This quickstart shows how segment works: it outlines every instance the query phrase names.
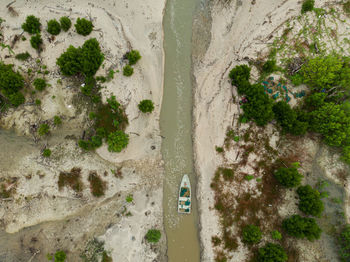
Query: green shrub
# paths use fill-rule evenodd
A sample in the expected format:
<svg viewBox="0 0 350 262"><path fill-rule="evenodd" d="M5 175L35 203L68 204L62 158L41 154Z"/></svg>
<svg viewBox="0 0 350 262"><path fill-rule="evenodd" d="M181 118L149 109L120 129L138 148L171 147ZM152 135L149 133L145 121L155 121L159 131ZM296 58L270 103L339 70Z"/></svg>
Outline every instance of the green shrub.
<svg viewBox="0 0 350 262"><path fill-rule="evenodd" d="M90 34L93 28L93 26L92 22L84 18L78 18L76 22L75 26L77 33L81 35L86 36Z"/></svg>
<svg viewBox="0 0 350 262"><path fill-rule="evenodd" d="M120 152L125 148L127 147L129 140L129 135L120 130L114 132L109 134L108 137L107 141L108 145L108 150L111 152Z"/></svg>
<svg viewBox="0 0 350 262"><path fill-rule="evenodd" d="M2 62L0 62L0 90L4 95L8 97L11 94L16 93L21 89L23 88L24 84L24 80L21 74L13 70L13 66L11 65L7 65Z"/></svg>
<svg viewBox="0 0 350 262"><path fill-rule="evenodd" d="M50 157L51 155L51 150L49 149L44 149L42 153L43 156L46 157Z"/></svg>
<svg viewBox="0 0 350 262"><path fill-rule="evenodd" d="M22 24L22 29L30 34L36 34L40 32L41 23L40 22L39 18L37 18L33 15L31 15L26 17L26 22Z"/></svg>
<svg viewBox="0 0 350 262"><path fill-rule="evenodd" d="M242 233L242 241L249 244L254 244L260 242L260 241L262 238L262 233L259 227L258 227L254 225L248 225L244 227Z"/></svg>
<svg viewBox="0 0 350 262"><path fill-rule="evenodd" d="M343 146L342 156L341 158L345 163L350 164L350 146L345 146L344 148Z"/></svg>
<svg viewBox="0 0 350 262"><path fill-rule="evenodd" d="M61 125L62 123L62 121L60 117L56 115L55 117L54 115L54 125L57 126Z"/></svg>
<svg viewBox="0 0 350 262"><path fill-rule="evenodd" d="M41 91L43 91L47 85L46 81L44 80L46 79L40 78L36 78L33 83L34 86L36 90Z"/></svg>
<svg viewBox="0 0 350 262"><path fill-rule="evenodd" d="M55 19L52 19L47 22L47 30L50 34L54 35L58 35L59 34L61 30L61 26L59 22Z"/></svg>
<svg viewBox="0 0 350 262"><path fill-rule="evenodd" d="M53 261L58 262L64 262L66 259L66 255L64 251L57 251L54 256L55 260Z"/></svg>
<svg viewBox="0 0 350 262"><path fill-rule="evenodd" d="M243 178L248 181L249 181L255 178L253 175L247 175Z"/></svg>
<svg viewBox="0 0 350 262"><path fill-rule="evenodd" d="M160 240L161 236L161 232L159 230L155 229L150 229L145 236L146 240L151 243L156 243Z"/></svg>
<svg viewBox="0 0 350 262"><path fill-rule="evenodd" d="M220 147L216 146L215 149L218 153L223 153L224 151L223 147Z"/></svg>
<svg viewBox="0 0 350 262"><path fill-rule="evenodd" d="M141 59L141 55L140 55L139 51L135 50L131 50L130 52L126 53L126 57L129 61L129 65L133 65L137 63L137 61Z"/></svg>
<svg viewBox="0 0 350 262"><path fill-rule="evenodd" d="M341 232L338 239L339 240L340 248L340 258L342 262L348 262L350 257L350 225L346 225Z"/></svg>
<svg viewBox="0 0 350 262"><path fill-rule="evenodd" d="M35 103L37 106L41 105L41 100L40 99L36 99L35 102Z"/></svg>
<svg viewBox="0 0 350 262"><path fill-rule="evenodd" d="M281 185L286 186L284 187L290 188L294 187L299 186L303 177L298 171L297 168L291 167L293 168L288 168L280 167L274 174L274 175Z"/></svg>
<svg viewBox="0 0 350 262"><path fill-rule="evenodd" d="M303 14L307 12L312 11L314 7L314 0L304 0L303 5L302 3L302 8L301 13Z"/></svg>
<svg viewBox="0 0 350 262"><path fill-rule="evenodd" d="M272 239L277 240L281 240L282 238L282 234L277 230L275 230L271 232L271 235Z"/></svg>
<svg viewBox="0 0 350 262"><path fill-rule="evenodd" d="M263 72L268 73L274 73L272 72L276 71L277 66L276 65L276 60L269 60L265 62L262 68Z"/></svg>
<svg viewBox="0 0 350 262"><path fill-rule="evenodd" d="M35 34L37 35L32 36L30 40L31 46L35 49L39 50L43 42L43 41L40 34Z"/></svg>
<svg viewBox="0 0 350 262"><path fill-rule="evenodd" d="M227 168L220 168L220 170L222 174L224 179L227 180L232 180L234 177L234 173L233 169Z"/></svg>
<svg viewBox="0 0 350 262"><path fill-rule="evenodd" d="M24 61L30 58L32 56L27 52L23 53L20 53L15 56L16 59L19 60Z"/></svg>
<svg viewBox="0 0 350 262"><path fill-rule="evenodd" d="M130 65L126 65L125 67L124 65L123 71L123 75L126 76L131 76L133 73L133 69Z"/></svg>
<svg viewBox="0 0 350 262"><path fill-rule="evenodd" d="M133 200L133 196L132 195L128 195L126 198L126 202L131 203Z"/></svg>
<svg viewBox="0 0 350 262"><path fill-rule="evenodd" d="M103 61L104 57L101 51L98 41L94 38L85 41L82 47L76 48L71 46L58 58L56 62L60 69L63 75L71 76L79 73L83 74L87 77L89 76L93 76L99 68Z"/></svg>
<svg viewBox="0 0 350 262"><path fill-rule="evenodd" d="M62 17L61 17L59 21L60 21L60 24L63 31L67 32L70 28L72 23L70 19L68 17L64 16Z"/></svg>
<svg viewBox="0 0 350 262"><path fill-rule="evenodd" d="M271 243L267 243L264 247L260 248L259 248L258 252L257 261L260 262L286 262L288 259L288 257L286 253L282 247L281 245Z"/></svg>
<svg viewBox="0 0 350 262"><path fill-rule="evenodd" d="M15 92L17 93L13 93L8 96L8 98L11 104L15 107L17 107L25 102L25 100L24 95L20 92Z"/></svg>
<svg viewBox="0 0 350 262"><path fill-rule="evenodd" d="M242 81L248 81L250 77L250 73L251 69L246 65L239 65L235 67L230 71L229 76L232 81L232 85L238 86Z"/></svg>
<svg viewBox="0 0 350 262"><path fill-rule="evenodd" d="M139 103L138 107L141 112L146 113L151 113L154 109L154 105L152 101L150 100L143 100Z"/></svg>
<svg viewBox="0 0 350 262"><path fill-rule="evenodd" d="M305 185L307 186L301 186L297 189L297 193L299 197L299 209L303 212L308 215L316 216L320 216L324 209L324 205L321 199L321 196L318 190L314 189L309 185Z"/></svg>
<svg viewBox="0 0 350 262"><path fill-rule="evenodd" d="M316 222L313 218L302 217L298 215L294 215L289 218L284 220L282 224L284 230L290 235L301 239L306 238L310 241L312 241L320 238L322 230L319 227Z"/></svg>
<svg viewBox="0 0 350 262"><path fill-rule="evenodd" d="M39 136L43 136L49 133L50 129L48 125L49 124L41 124L39 127L38 132Z"/></svg>

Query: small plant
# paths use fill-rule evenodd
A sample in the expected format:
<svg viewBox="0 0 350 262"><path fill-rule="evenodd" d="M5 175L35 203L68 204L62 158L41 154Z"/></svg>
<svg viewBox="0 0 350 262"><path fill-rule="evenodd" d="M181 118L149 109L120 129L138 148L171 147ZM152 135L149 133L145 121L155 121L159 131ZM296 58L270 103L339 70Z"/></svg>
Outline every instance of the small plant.
<svg viewBox="0 0 350 262"><path fill-rule="evenodd" d="M139 51L135 50L132 50L126 54L126 57L129 61L129 65L133 65L137 63L137 61L141 59L141 55L140 55Z"/></svg>
<svg viewBox="0 0 350 262"><path fill-rule="evenodd" d="M35 34L37 35L32 36L30 40L31 46L35 49L39 50L43 42L43 41L40 34Z"/></svg>
<svg viewBox="0 0 350 262"><path fill-rule="evenodd" d="M54 125L57 126L61 125L62 123L62 121L60 117L56 115L55 117L54 115Z"/></svg>
<svg viewBox="0 0 350 262"><path fill-rule="evenodd" d="M126 198L126 202L131 203L133 200L133 195L128 195Z"/></svg>
<svg viewBox="0 0 350 262"><path fill-rule="evenodd" d="M320 228L317 224L314 218L312 218L302 217L298 215L294 215L289 218L285 219L282 224L284 230L291 236L293 236L301 239L306 238L310 241L312 241L320 238L322 230Z"/></svg>
<svg viewBox="0 0 350 262"><path fill-rule="evenodd" d="M149 229L145 237L148 242L152 243L156 243L160 240L161 236L161 232L159 230L155 229Z"/></svg>
<svg viewBox="0 0 350 262"><path fill-rule="evenodd" d="M41 100L40 99L36 99L35 101L35 105L39 106L40 104L41 106Z"/></svg>
<svg viewBox="0 0 350 262"><path fill-rule="evenodd" d="M239 142L240 138L239 136L234 136L233 140L236 142Z"/></svg>
<svg viewBox="0 0 350 262"><path fill-rule="evenodd" d="M314 7L314 0L304 0L303 4L302 5L301 13L303 14L307 12L312 11Z"/></svg>
<svg viewBox="0 0 350 262"><path fill-rule="evenodd" d="M305 185L307 186L301 186L297 189L297 193L299 197L299 203L298 205L300 210L305 213L305 214L319 217L323 211L324 209L324 205L321 199L321 195L319 191L315 189L314 189L309 185Z"/></svg>
<svg viewBox="0 0 350 262"><path fill-rule="evenodd" d="M61 26L59 22L55 19L52 19L48 21L47 26L47 30L50 34L54 35L58 35L59 34L61 30Z"/></svg>
<svg viewBox="0 0 350 262"><path fill-rule="evenodd" d="M56 262L64 262L66 259L66 255L64 251L57 251L54 256L55 259L53 260Z"/></svg>
<svg viewBox="0 0 350 262"><path fill-rule="evenodd" d="M262 68L263 72L268 73L274 73L272 72L276 71L276 61L274 60L269 60L265 62Z"/></svg>
<svg viewBox="0 0 350 262"><path fill-rule="evenodd" d="M41 25L40 20L33 15L31 15L26 17L26 22L22 24L22 29L30 34L36 34L40 32L40 29Z"/></svg>
<svg viewBox="0 0 350 262"><path fill-rule="evenodd" d="M254 177L253 175L246 175L245 178L245 180L249 181L255 178Z"/></svg>
<svg viewBox="0 0 350 262"><path fill-rule="evenodd" d="M262 238L262 233L259 227L258 227L254 225L248 225L243 228L242 237L243 242L250 244L254 244L260 242L260 241Z"/></svg>
<svg viewBox="0 0 350 262"><path fill-rule="evenodd" d="M287 168L281 167L283 168L279 168L274 174L276 178L279 182L282 185L288 188L292 188L300 185L301 181L303 177L298 171L297 168L291 167L293 168Z"/></svg>
<svg viewBox="0 0 350 262"><path fill-rule="evenodd" d="M36 78L33 83L34 86L36 90L41 91L43 91L47 85L46 81L44 80L46 79L40 78Z"/></svg>
<svg viewBox="0 0 350 262"><path fill-rule="evenodd" d="M221 239L217 236L212 236L212 243L214 247L220 245L221 243Z"/></svg>
<svg viewBox="0 0 350 262"><path fill-rule="evenodd" d="M128 77L132 75L133 73L133 68L129 65L125 65L127 66L124 66L123 70L123 74L124 76L128 76Z"/></svg>
<svg viewBox="0 0 350 262"><path fill-rule="evenodd" d="M60 24L63 31L67 32L70 28L72 23L70 19L68 17L64 16L62 17L61 17L59 21L60 21Z"/></svg>
<svg viewBox="0 0 350 262"><path fill-rule="evenodd" d="M28 39L24 36L22 36L22 41L26 41Z"/></svg>
<svg viewBox="0 0 350 262"><path fill-rule="evenodd" d="M43 156L46 157L50 157L52 152L51 151L50 149L44 149L42 153Z"/></svg>
<svg viewBox="0 0 350 262"><path fill-rule="evenodd" d="M258 252L257 261L260 262L286 262L288 259L288 257L284 249L280 245L271 243L267 243L264 247L260 248L259 248Z"/></svg>
<svg viewBox="0 0 350 262"><path fill-rule="evenodd" d="M38 132L39 136L43 136L48 134L50 130L50 129L48 124L41 124L38 130Z"/></svg>
<svg viewBox="0 0 350 262"><path fill-rule="evenodd" d="M90 34L93 28L93 26L92 22L84 18L78 18L76 22L75 26L77 33L81 35L86 36Z"/></svg>
<svg viewBox="0 0 350 262"><path fill-rule="evenodd" d="M146 113L151 113L154 109L154 105L152 101L150 100L143 100L139 103L138 107L141 112Z"/></svg>
<svg viewBox="0 0 350 262"><path fill-rule="evenodd" d="M224 151L223 147L220 147L216 146L215 149L218 153L223 153Z"/></svg>
<svg viewBox="0 0 350 262"><path fill-rule="evenodd" d="M234 177L234 173L233 169L227 168L221 168L220 170L222 174L224 179L227 180L232 180Z"/></svg>
<svg viewBox="0 0 350 262"><path fill-rule="evenodd" d="M271 235L272 239L277 240L281 240L282 238L282 234L277 230L275 230L271 232Z"/></svg>
<svg viewBox="0 0 350 262"><path fill-rule="evenodd" d="M16 55L15 57L17 60L24 61L30 58L32 56L27 52L23 53L21 53Z"/></svg>
<svg viewBox="0 0 350 262"><path fill-rule="evenodd" d="M108 146L108 150L111 152L120 152L125 148L127 147L129 140L129 135L120 130L114 132L109 134L107 140Z"/></svg>

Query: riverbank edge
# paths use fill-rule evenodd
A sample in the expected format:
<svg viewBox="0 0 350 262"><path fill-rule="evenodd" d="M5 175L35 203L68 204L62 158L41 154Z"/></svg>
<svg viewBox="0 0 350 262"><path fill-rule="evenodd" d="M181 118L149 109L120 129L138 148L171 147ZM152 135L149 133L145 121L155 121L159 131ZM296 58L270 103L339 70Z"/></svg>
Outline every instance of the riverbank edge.
<svg viewBox="0 0 350 262"><path fill-rule="evenodd" d="M201 59L206 53L211 41L212 20L212 16L211 11L214 3L208 0L205 0L200 2L196 8L193 16L192 27L192 36L191 43L192 47L191 56L191 71L192 93L192 134L193 156L193 162L194 166L193 168L195 175L195 192L195 196L197 201L198 217L198 236L200 248L200 261L204 261L204 251L205 245L204 245L201 233L202 229L202 214L203 216L202 205L200 195L202 192L198 189L201 182L201 177L199 171L199 164L197 156L197 151L195 145L195 131L197 124L197 122L194 114L196 105L195 92L198 87L194 70L196 64L200 63ZM201 37L202 42L203 44L202 49L198 47L197 43L193 42L196 37ZM206 20L200 18L204 17L209 18ZM196 49L196 53L192 52ZM198 22L199 19L202 22Z"/></svg>

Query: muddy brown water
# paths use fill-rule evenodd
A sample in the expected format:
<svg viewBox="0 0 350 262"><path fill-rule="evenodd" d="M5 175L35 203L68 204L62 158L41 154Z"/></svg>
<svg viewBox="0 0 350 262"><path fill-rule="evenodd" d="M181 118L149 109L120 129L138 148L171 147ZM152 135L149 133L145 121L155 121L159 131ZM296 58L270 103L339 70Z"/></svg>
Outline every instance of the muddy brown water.
<svg viewBox="0 0 350 262"><path fill-rule="evenodd" d="M162 151L165 167L164 196L163 204L164 210L164 220L167 239L167 245L168 249L167 253L169 262L195 262L200 260L200 253L198 231L198 222L197 205L195 197L195 178L193 166L192 137L192 96L191 73L191 46L192 24L195 7L199 0L168 0L163 21L164 31L165 66L164 85L164 91L160 125L163 138ZM190 215L181 215L177 213L177 199L179 187L183 174L188 174L191 180L192 192L192 211Z"/></svg>

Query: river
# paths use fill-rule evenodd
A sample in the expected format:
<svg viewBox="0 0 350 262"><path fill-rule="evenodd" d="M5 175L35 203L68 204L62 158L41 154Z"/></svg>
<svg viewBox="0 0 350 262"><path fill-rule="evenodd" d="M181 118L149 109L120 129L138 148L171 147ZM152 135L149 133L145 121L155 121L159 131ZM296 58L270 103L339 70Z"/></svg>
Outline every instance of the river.
<svg viewBox="0 0 350 262"><path fill-rule="evenodd" d="M165 164L164 199L163 201L165 230L167 235L168 257L168 262L183 262L188 261L192 262L199 261L200 254L198 230L198 220L197 205L195 197L195 178L193 164L192 139L192 96L191 73L191 46L192 24L195 7L199 0L190 1L188 0L168 0L163 21L164 31L165 66L164 85L164 91L160 122L162 136L164 137L162 145L162 153ZM189 174L192 187L192 211L190 215L181 215L177 213L177 198L179 186L182 177L184 173Z"/></svg>

